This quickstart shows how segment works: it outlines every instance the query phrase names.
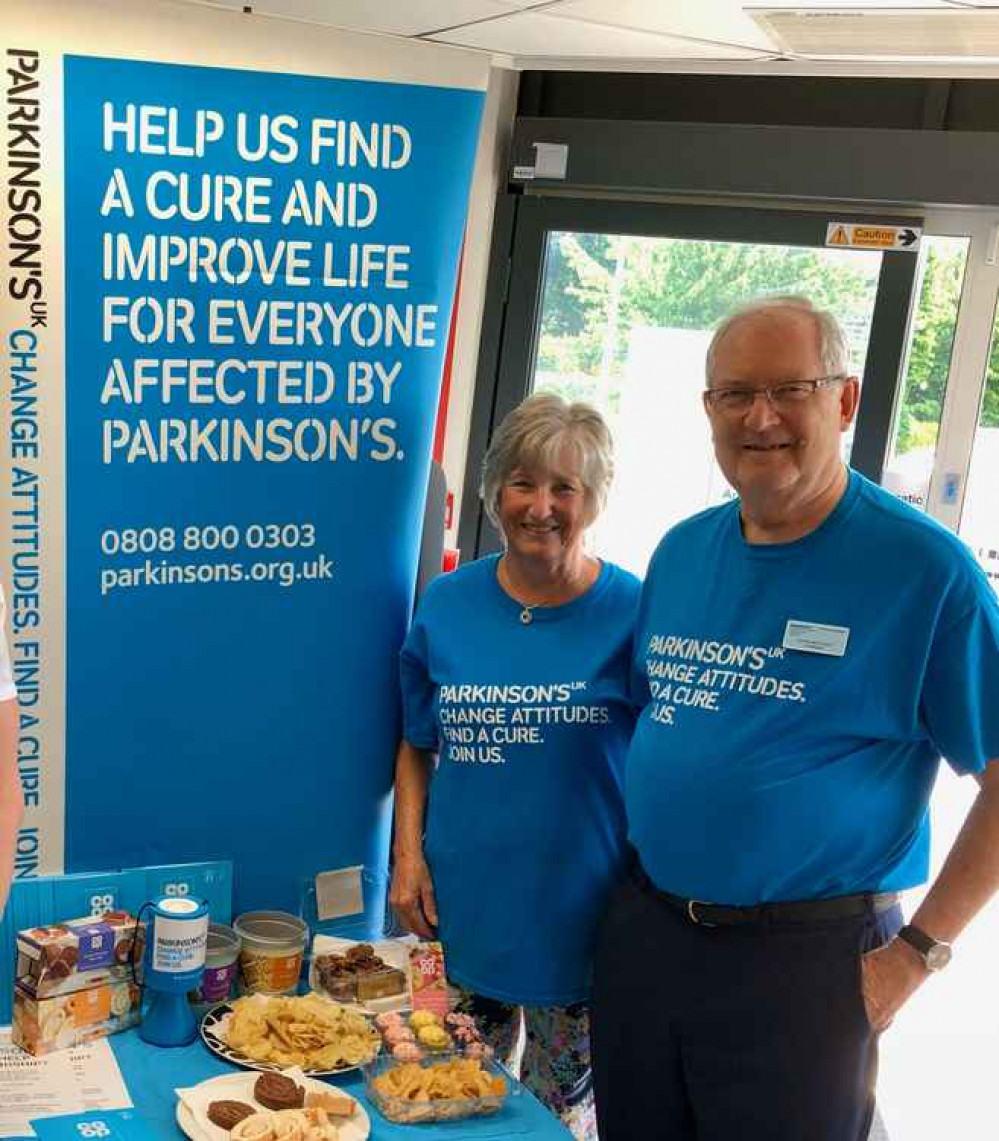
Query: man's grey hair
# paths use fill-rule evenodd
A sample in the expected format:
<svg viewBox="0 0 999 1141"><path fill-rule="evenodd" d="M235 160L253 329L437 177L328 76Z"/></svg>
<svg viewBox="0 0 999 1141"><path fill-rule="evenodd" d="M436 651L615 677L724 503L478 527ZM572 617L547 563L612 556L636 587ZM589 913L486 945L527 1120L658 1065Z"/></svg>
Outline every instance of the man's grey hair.
<svg viewBox="0 0 999 1141"><path fill-rule="evenodd" d="M837 319L831 312L817 308L808 298L794 295L779 295L755 299L726 316L716 328L706 354L706 375L709 383L713 378L715 371L715 361L719 345L727 334L736 324L759 315L788 311L809 316L814 320L818 333L820 358L825 375L844 375L850 373L850 350L844 333Z"/></svg>
<svg viewBox="0 0 999 1141"><path fill-rule="evenodd" d="M610 431L600 412L590 405L582 402L569 403L554 393L539 393L529 397L506 416L494 435L484 460L480 492L487 513L493 524L499 527L498 506L503 484L515 469L557 471L563 462L566 448L575 453L579 477L584 487L586 507L586 526L590 525L603 509L614 472L613 443Z"/></svg>

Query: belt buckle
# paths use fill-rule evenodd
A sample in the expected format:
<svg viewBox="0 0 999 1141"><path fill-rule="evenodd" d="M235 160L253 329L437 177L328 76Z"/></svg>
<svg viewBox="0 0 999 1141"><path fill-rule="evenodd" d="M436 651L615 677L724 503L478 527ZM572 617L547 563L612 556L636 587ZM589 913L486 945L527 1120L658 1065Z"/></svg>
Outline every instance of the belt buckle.
<svg viewBox="0 0 999 1141"><path fill-rule="evenodd" d="M709 902L693 899L688 899L686 909L687 917L692 924L708 927L716 926L706 922L698 918L694 909L697 905L710 906Z"/></svg>

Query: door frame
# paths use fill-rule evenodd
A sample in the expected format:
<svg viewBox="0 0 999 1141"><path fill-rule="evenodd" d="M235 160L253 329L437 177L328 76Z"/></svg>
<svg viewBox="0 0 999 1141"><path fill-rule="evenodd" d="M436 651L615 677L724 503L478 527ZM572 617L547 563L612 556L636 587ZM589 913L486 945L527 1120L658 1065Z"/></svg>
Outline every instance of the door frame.
<svg viewBox="0 0 999 1141"><path fill-rule="evenodd" d="M929 209L925 216L925 232L940 237L967 237L970 241L934 462L927 499L927 512L956 533L959 526L985 385L999 299L999 210L945 209ZM957 495L949 493L956 480Z"/></svg>

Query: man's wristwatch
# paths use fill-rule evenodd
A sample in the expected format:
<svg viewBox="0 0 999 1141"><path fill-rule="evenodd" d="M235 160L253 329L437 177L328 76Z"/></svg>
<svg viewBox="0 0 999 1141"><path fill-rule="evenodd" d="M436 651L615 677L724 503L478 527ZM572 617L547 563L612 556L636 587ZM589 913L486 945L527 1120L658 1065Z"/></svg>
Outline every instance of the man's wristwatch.
<svg viewBox="0 0 999 1141"><path fill-rule="evenodd" d="M897 937L905 942L915 950L923 960L927 970L931 972L939 971L948 965L952 957L952 949L951 945L934 939L919 928L910 924L902 927L899 931Z"/></svg>

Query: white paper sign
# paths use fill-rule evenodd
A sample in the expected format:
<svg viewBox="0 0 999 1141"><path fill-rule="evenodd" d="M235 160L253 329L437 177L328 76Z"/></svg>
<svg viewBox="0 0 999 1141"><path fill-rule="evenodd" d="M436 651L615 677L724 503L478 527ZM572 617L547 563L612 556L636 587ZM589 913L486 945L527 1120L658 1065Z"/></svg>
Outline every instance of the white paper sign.
<svg viewBox="0 0 999 1141"><path fill-rule="evenodd" d="M80 1113L93 1110L130 1108L132 1103L116 1060L108 1042L103 1040L36 1058L11 1044L9 1026L0 1029L0 1138L35 1136L28 1121L39 1117Z"/></svg>
<svg viewBox="0 0 999 1141"><path fill-rule="evenodd" d="M567 174L568 154L568 145L537 142L533 144L536 153L534 173L534 177L564 180Z"/></svg>

